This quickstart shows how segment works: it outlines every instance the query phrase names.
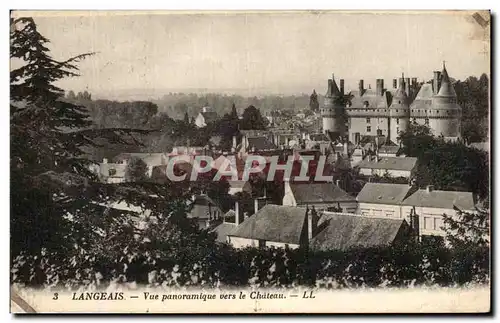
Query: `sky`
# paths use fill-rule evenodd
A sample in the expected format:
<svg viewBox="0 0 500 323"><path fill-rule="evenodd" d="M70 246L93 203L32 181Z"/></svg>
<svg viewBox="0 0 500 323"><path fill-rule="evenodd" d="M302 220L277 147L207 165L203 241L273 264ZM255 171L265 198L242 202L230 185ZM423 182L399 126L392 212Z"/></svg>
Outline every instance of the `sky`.
<svg viewBox="0 0 500 323"><path fill-rule="evenodd" d="M328 78L334 73L336 79L346 79L346 89L356 89L359 79L364 79L365 86L375 87L375 78L384 78L386 87L392 86L392 79L399 77L404 71L405 77L416 77L420 80L432 79L432 71L441 69L444 59L451 78L460 79L489 72L489 43L483 40L483 31L470 17L472 12L444 12L341 13L335 12L200 13L194 14L142 12L138 15L127 12L52 12L22 13L34 16L40 32L51 40L51 52L55 59L63 59L86 52L98 53L80 63L80 77L62 80L59 85L68 90L80 91L87 90L99 98L159 97L169 92L203 91L233 93L246 95L310 93L314 89L321 94L325 92Z"/></svg>

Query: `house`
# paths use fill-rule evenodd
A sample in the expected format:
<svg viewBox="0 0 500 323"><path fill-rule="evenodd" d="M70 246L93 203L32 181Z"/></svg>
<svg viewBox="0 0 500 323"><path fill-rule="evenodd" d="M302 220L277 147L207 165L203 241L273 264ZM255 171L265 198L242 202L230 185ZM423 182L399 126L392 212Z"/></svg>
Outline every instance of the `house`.
<svg viewBox="0 0 500 323"><path fill-rule="evenodd" d="M283 205L288 206L310 207L314 206L316 210L327 210L340 208L344 212L350 212L354 213L357 208L357 203L356 198L350 195L335 184L333 183L290 183L290 181L285 181L284 186L284 190Z"/></svg>
<svg viewBox="0 0 500 323"><path fill-rule="evenodd" d="M417 163L417 158L413 157L389 157L371 156L369 155L357 165L361 174L367 176L375 176L373 175L383 176L387 175L391 177L401 177L410 178L414 170Z"/></svg>
<svg viewBox="0 0 500 323"><path fill-rule="evenodd" d="M147 165L148 171L147 175L150 177L152 176L152 172L154 167L160 165L167 165L169 158L166 153L121 153L112 159L116 163L127 163L133 158L139 158Z"/></svg>
<svg viewBox="0 0 500 323"><path fill-rule="evenodd" d="M311 250L323 251L332 250L347 250L352 248L361 247L390 246L399 242L403 243L407 241L410 237L411 230L409 224L403 219L365 217L358 215L324 212L319 221L318 225L317 232L311 240L309 245Z"/></svg>
<svg viewBox="0 0 500 323"><path fill-rule="evenodd" d="M275 247L295 249L302 245L307 244L307 231L305 230L308 211L306 208L287 206L281 206L269 204L261 208L257 213L246 219L232 232L227 235L227 240L234 248L257 247Z"/></svg>
<svg viewBox="0 0 500 323"><path fill-rule="evenodd" d="M101 180L107 183L121 183L125 182L125 177L127 165L127 161L119 163L109 163L107 158L104 158L102 163L99 164L98 171L99 171L98 175Z"/></svg>
<svg viewBox="0 0 500 323"><path fill-rule="evenodd" d="M382 146L378 148L377 152L379 157L397 157L397 153L399 152L400 148L398 145L390 144L388 145L382 145Z"/></svg>
<svg viewBox="0 0 500 323"><path fill-rule="evenodd" d="M205 194L201 194L194 197L191 211L189 212L187 217L191 219L196 219L200 229L205 229L210 227L213 223L213 221L217 221L221 219L223 215L222 211L219 205L215 202L209 197Z"/></svg>
<svg viewBox="0 0 500 323"><path fill-rule="evenodd" d="M432 186L428 186L424 189L420 189L416 191L401 202L401 211L404 218L408 219L413 208L419 218L419 236L431 235L438 236L444 236L445 232L443 229L444 223L443 214L454 217L457 213L456 209L472 213L476 212L474 200L472 192L448 191L434 190Z"/></svg>
<svg viewBox="0 0 500 323"><path fill-rule="evenodd" d="M401 211L401 204L405 198L409 196L412 192L412 186L405 184L379 183L366 183L357 196L358 207L356 213L365 216L382 217L402 219L403 217Z"/></svg>
<svg viewBox="0 0 500 323"><path fill-rule="evenodd" d="M203 107L202 110L195 119L195 124L198 128L202 128L207 126L209 124L214 122L218 120L218 116L216 112L211 109L210 107Z"/></svg>
<svg viewBox="0 0 500 323"><path fill-rule="evenodd" d="M271 247L295 249L300 248L310 248L314 250L344 250L355 247L367 247L391 245L400 242L404 242L410 237L410 227L404 219L389 219L367 218L357 215L341 213L324 212L323 214L316 212L315 208L310 208L273 205L269 204L260 209L257 213L246 219L234 229L225 226L218 229L224 234L229 229L226 241L236 248L255 247Z"/></svg>

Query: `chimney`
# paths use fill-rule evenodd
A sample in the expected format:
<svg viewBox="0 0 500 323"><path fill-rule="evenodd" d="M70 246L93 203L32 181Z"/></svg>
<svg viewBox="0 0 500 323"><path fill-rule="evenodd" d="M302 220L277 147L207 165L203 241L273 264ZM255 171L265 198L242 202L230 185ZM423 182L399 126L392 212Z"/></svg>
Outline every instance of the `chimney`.
<svg viewBox="0 0 500 323"><path fill-rule="evenodd" d="M376 82L376 92L378 96L382 96L384 87L384 80L382 79L377 79Z"/></svg>
<svg viewBox="0 0 500 323"><path fill-rule="evenodd" d="M237 140L236 136L233 136L232 139L232 148L236 149L237 145Z"/></svg>
<svg viewBox="0 0 500 323"><path fill-rule="evenodd" d="M414 242L418 242L420 240L419 237L419 231L420 233L419 226L419 217L416 211L415 207L413 207L410 212L409 219L410 230L411 236L414 240Z"/></svg>
<svg viewBox="0 0 500 323"><path fill-rule="evenodd" d="M313 237L317 230L318 218L317 213L313 205L312 209L306 208L306 214L308 221L307 229L308 235L308 241L310 241Z"/></svg>
<svg viewBox="0 0 500 323"><path fill-rule="evenodd" d="M397 79L393 79L393 88L396 89L397 89Z"/></svg>
<svg viewBox="0 0 500 323"><path fill-rule="evenodd" d="M439 89L441 81L441 72L439 71L434 71L433 86L433 93L436 94L439 92Z"/></svg>
<svg viewBox="0 0 500 323"><path fill-rule="evenodd" d="M403 89L403 90L405 89L404 78L399 78L399 87Z"/></svg>
<svg viewBox="0 0 500 323"><path fill-rule="evenodd" d="M359 80L359 90L361 96L364 92L364 82L363 80Z"/></svg>
<svg viewBox="0 0 500 323"><path fill-rule="evenodd" d="M333 81L330 79L328 79L328 86L327 95L330 95L334 93L332 93Z"/></svg>
<svg viewBox="0 0 500 323"><path fill-rule="evenodd" d="M103 158L103 162L101 163L106 164L108 163L108 159L107 158Z"/></svg>
<svg viewBox="0 0 500 323"><path fill-rule="evenodd" d="M234 212L235 210L235 224L238 225L241 223L241 212L240 208L239 203L238 201L235 201Z"/></svg>
<svg viewBox="0 0 500 323"><path fill-rule="evenodd" d="M344 79L340 79L340 81L339 82L341 95L344 95L345 94L344 90L344 86L345 82L344 84Z"/></svg>
<svg viewBox="0 0 500 323"><path fill-rule="evenodd" d="M417 78L412 78L411 81L411 85L412 89L416 89L417 85Z"/></svg>
<svg viewBox="0 0 500 323"><path fill-rule="evenodd" d="M405 91L408 96L410 96L410 78L406 78L405 85Z"/></svg>
<svg viewBox="0 0 500 323"><path fill-rule="evenodd" d="M434 186L432 185L427 185L426 190L427 193L429 193L433 191L434 190Z"/></svg>

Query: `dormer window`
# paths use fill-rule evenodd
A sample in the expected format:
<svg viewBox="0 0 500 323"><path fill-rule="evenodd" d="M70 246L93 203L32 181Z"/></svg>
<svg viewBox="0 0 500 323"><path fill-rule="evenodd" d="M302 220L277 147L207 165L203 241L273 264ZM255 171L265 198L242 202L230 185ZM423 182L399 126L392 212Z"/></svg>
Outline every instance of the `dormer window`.
<svg viewBox="0 0 500 323"><path fill-rule="evenodd" d="M364 103L364 107L368 107L369 106L369 102L368 101L364 101L363 105Z"/></svg>

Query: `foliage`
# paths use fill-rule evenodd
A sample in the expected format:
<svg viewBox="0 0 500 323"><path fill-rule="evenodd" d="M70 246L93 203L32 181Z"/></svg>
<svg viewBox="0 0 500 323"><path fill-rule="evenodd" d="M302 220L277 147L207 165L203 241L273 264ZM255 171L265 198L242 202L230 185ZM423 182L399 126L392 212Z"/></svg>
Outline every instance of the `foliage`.
<svg viewBox="0 0 500 323"><path fill-rule="evenodd" d="M128 161L125 173L125 177L126 181L133 182L139 182L144 181L148 178L147 174L148 170L148 166L147 165L141 158L135 156L131 158Z"/></svg>
<svg viewBox="0 0 500 323"><path fill-rule="evenodd" d="M241 124L240 128L243 130L262 130L266 129L267 123L265 119L262 116L259 110L254 106L252 105L250 106L244 110L241 122Z"/></svg>
<svg viewBox="0 0 500 323"><path fill-rule="evenodd" d="M489 247L490 217L490 213L485 211L478 210L477 212L467 212L457 209L457 215L453 216L443 215L444 219L444 229L446 232L446 237L448 242L453 248L464 250L478 246Z"/></svg>

